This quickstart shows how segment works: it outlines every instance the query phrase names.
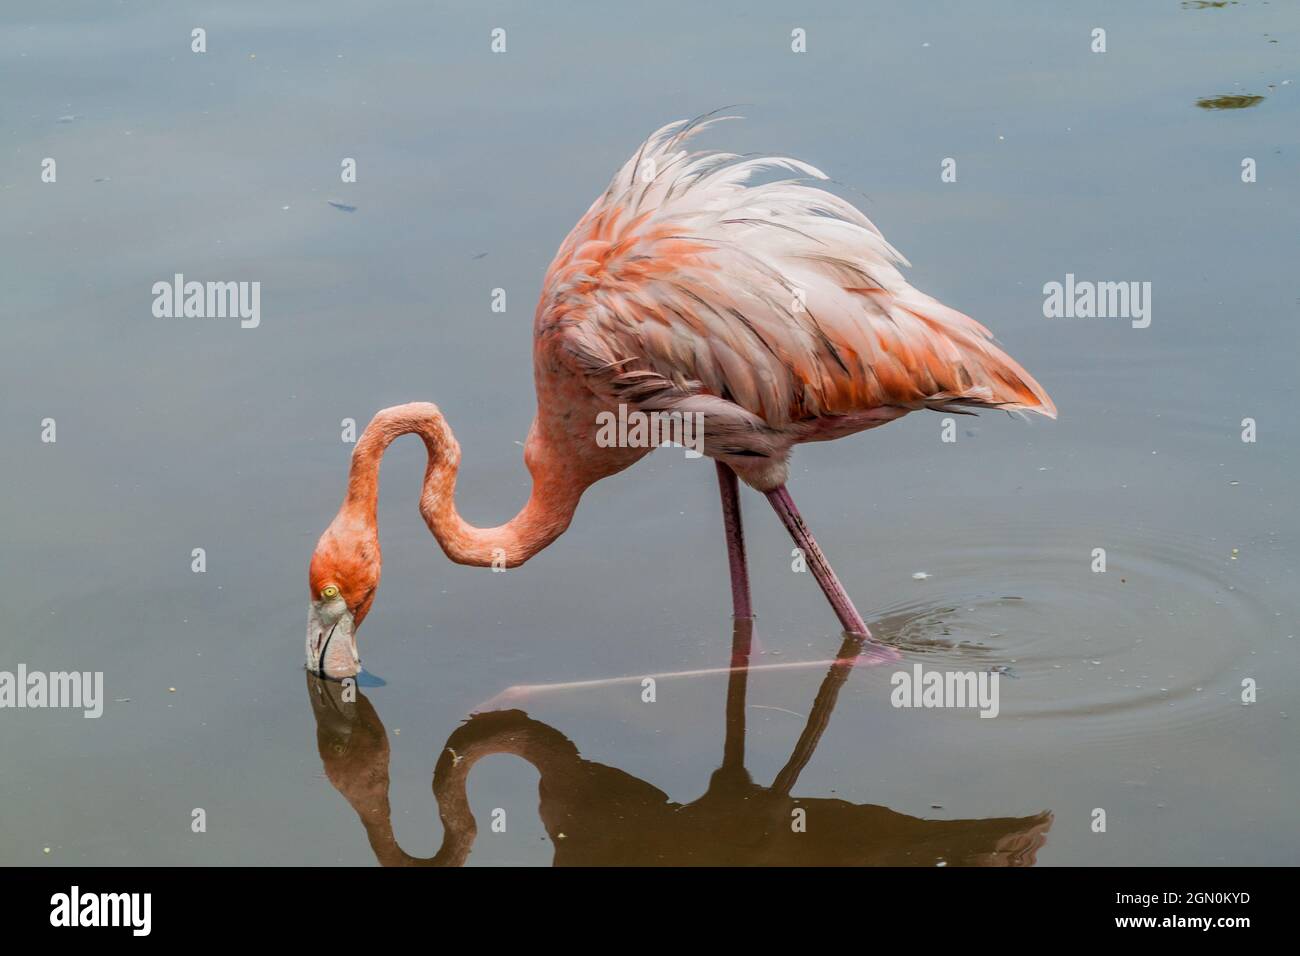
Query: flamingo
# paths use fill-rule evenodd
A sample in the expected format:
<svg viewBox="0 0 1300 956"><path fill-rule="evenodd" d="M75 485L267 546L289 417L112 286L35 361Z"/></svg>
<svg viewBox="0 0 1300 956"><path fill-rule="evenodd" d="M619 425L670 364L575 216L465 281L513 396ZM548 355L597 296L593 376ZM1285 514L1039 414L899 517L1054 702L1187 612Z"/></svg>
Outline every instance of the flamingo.
<svg viewBox="0 0 1300 956"><path fill-rule="evenodd" d="M523 451L533 485L527 502L509 522L489 529L472 526L458 515L453 497L462 454L450 426L435 404L411 403L378 411L354 446L344 504L318 541L309 569L308 667L321 676L344 677L360 672L356 632L372 606L382 569L377 526L378 471L383 452L400 435L417 434L428 450L419 512L446 555L457 564L513 568L523 564L565 532L587 487L632 465L652 448L611 446L598 440L603 415L680 415L702 422L702 452L716 462L728 555L734 619L753 619L738 491L740 481L765 495L805 559L845 633L870 639L870 631L805 523L786 485L792 446L849 436L923 409L962 413L982 407L1055 416L1055 405L1035 379L996 345L985 326L910 286L899 270L906 261L854 205L808 182L827 178L820 170L792 158L686 150L688 139L730 115L669 123L650 136L620 170L563 242L545 276L534 322L534 372L538 406ZM797 174L777 181L752 182L765 169Z"/></svg>

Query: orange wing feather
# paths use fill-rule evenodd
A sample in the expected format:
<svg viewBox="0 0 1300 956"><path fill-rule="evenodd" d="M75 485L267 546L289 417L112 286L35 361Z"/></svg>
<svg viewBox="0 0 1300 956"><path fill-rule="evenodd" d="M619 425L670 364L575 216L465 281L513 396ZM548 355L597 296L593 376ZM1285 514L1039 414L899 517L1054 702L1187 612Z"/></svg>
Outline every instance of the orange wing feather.
<svg viewBox="0 0 1300 956"><path fill-rule="evenodd" d="M679 149L686 138L713 122L671 124L654 134L616 176L562 245L547 274L536 318L536 343L585 377L596 394L648 408L694 408L754 430L785 432L795 441L854 431L921 408L989 407L1056 415L1054 404L1034 378L997 346L985 326L908 285L897 266L906 262L858 210L838 197L794 179L749 186L754 171L779 167L823 179L814 168L787 158L745 159L732 155Z"/></svg>

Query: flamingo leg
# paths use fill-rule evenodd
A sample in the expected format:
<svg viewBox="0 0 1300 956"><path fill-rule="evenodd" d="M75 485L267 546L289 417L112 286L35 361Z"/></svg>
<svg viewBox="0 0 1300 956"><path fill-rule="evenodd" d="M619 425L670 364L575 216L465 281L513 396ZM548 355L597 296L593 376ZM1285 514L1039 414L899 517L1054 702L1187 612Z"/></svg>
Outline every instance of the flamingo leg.
<svg viewBox="0 0 1300 956"><path fill-rule="evenodd" d="M745 550L737 476L728 465L720 461L716 461L724 526L726 536L733 602L733 616L738 621L752 620L753 616Z"/></svg>
<svg viewBox="0 0 1300 956"><path fill-rule="evenodd" d="M867 638L871 638L868 628L838 579L799 513L786 487L782 484L765 495L789 532L797 547L801 549L809 566L837 616L845 632Z"/></svg>
<svg viewBox="0 0 1300 956"><path fill-rule="evenodd" d="M820 688L805 726L787 763L778 774L770 788L773 793L788 796L802 771L807 765L828 725L841 688L847 679L864 648L864 640L857 635L847 634L836 659L831 666Z"/></svg>
<svg viewBox="0 0 1300 956"><path fill-rule="evenodd" d="M750 783L745 767L746 703L748 670L752 645L753 621L746 619L736 619L733 623L731 664L726 695L724 750L722 767L714 774L714 778Z"/></svg>

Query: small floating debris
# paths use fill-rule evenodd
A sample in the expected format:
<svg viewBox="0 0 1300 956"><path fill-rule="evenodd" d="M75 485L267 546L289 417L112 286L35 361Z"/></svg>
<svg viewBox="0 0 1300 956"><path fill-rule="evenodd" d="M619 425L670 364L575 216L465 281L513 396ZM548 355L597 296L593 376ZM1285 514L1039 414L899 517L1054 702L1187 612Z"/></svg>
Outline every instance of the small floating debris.
<svg viewBox="0 0 1300 956"><path fill-rule="evenodd" d="M1265 99L1263 95L1247 94L1228 94L1215 97L1201 98L1196 101L1196 106L1201 109L1212 110L1243 109L1253 107Z"/></svg>
<svg viewBox="0 0 1300 956"><path fill-rule="evenodd" d="M1231 551L1230 560L1237 560L1239 555L1239 549L1233 548Z"/></svg>
<svg viewBox="0 0 1300 956"><path fill-rule="evenodd" d="M353 205L346 204L331 200L327 200L328 205L342 211L351 213L356 211L358 207Z"/></svg>
<svg viewBox="0 0 1300 956"><path fill-rule="evenodd" d="M485 258L488 254L487 252L483 252L472 256L472 259L479 260Z"/></svg>
<svg viewBox="0 0 1300 956"><path fill-rule="evenodd" d="M113 698L114 702L122 703L123 702L131 702L133 698L127 697L122 698Z"/></svg>
<svg viewBox="0 0 1300 956"><path fill-rule="evenodd" d="M931 577L929 573L922 571L916 571L911 576L913 580L925 580Z"/></svg>
<svg viewBox="0 0 1300 956"><path fill-rule="evenodd" d="M47 855L51 854L52 851L50 847L46 846L47 847L43 847L43 853Z"/></svg>
<svg viewBox="0 0 1300 956"><path fill-rule="evenodd" d="M1003 675L1014 679L1018 679L1018 676L1009 665L995 665L990 670L991 673Z"/></svg>
<svg viewBox="0 0 1300 956"><path fill-rule="evenodd" d="M59 116L56 122L62 124L68 124L73 122L78 118L74 115Z"/></svg>
<svg viewBox="0 0 1300 956"><path fill-rule="evenodd" d="M96 177L93 181L97 183L108 182L112 181L110 177Z"/></svg>
<svg viewBox="0 0 1300 956"><path fill-rule="evenodd" d="M169 693L174 693L176 692L176 688L174 687L169 687L168 690Z"/></svg>

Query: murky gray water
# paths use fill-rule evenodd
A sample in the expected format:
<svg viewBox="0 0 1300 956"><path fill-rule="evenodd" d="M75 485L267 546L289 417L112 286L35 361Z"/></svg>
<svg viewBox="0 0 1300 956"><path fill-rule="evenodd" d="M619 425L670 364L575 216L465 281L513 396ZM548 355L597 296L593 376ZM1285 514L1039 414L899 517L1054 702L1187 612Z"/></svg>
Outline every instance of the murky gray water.
<svg viewBox="0 0 1300 956"><path fill-rule="evenodd" d="M657 5L556 15L529 3L465 9L443 5L80 3L0 11L0 222L2 287L0 669L104 671L106 712L0 709L0 863L373 864L360 807L384 858L382 766L388 765L392 839L414 857L429 857L444 840L429 782L445 746L479 746L466 797L479 826L470 864L680 860L831 862L844 843L787 845L792 807L844 835L859 862L1099 864L1294 863L1300 850L1297 615L1296 232L1300 17L1289 4L1244 2L1223 7L1168 2L1083 9L909 4L889 14L839 7ZM387 683L338 709L302 675L306 561L341 498L349 456L339 423L406 400L438 401L464 447L461 513L482 525L513 515L528 489L519 449L532 414L531 317L542 274L560 239L641 139L664 122L735 102L749 118L708 133L708 146L789 153L823 167L912 261L915 285L985 322L1053 394L1061 420L959 419L956 443L940 441L941 415L925 415L796 454L790 489L876 634L928 668L1001 671L1001 714L891 708L889 667L848 669L831 702L818 697L828 665L841 640L811 576L790 573L790 542L760 496L744 498L758 618L746 696L727 713L727 675L660 678L656 704L642 703L640 676L725 667L732 657L727 573L712 465L665 450L589 491L568 534L524 568L501 575L448 564L415 512L424 448L407 438L388 453L381 504L384 582L360 637L364 663ZM261 323L152 317L150 286L175 275L262 282ZM1085 279L1152 283L1152 321L1043 317L1043 284ZM472 709L510 687L635 676L635 681L513 695L510 715L460 724ZM737 708L755 794L739 774ZM342 158L357 159L359 182L339 182ZM208 53L189 52L193 27L207 29ZM790 53L791 29L807 30L808 53ZM507 53L488 52L496 26L507 29ZM1107 30L1107 53L1090 52L1092 28ZM939 181L944 157L957 159L957 183ZM492 289L507 290L507 312L490 311ZM40 181L45 157L57 160L57 183ZM192 573L192 549L206 549L207 572ZM1243 158L1256 160L1258 182L1242 183Z"/></svg>

